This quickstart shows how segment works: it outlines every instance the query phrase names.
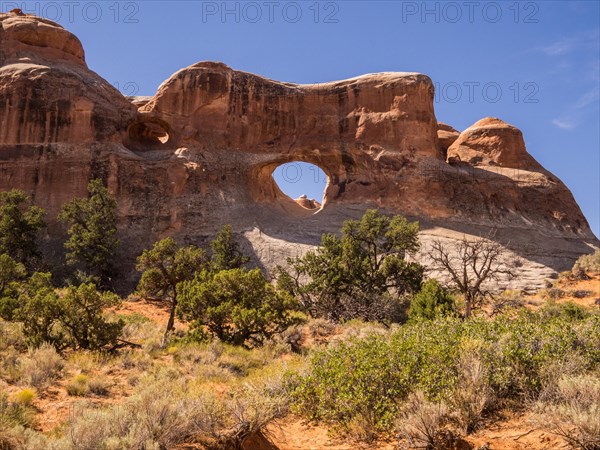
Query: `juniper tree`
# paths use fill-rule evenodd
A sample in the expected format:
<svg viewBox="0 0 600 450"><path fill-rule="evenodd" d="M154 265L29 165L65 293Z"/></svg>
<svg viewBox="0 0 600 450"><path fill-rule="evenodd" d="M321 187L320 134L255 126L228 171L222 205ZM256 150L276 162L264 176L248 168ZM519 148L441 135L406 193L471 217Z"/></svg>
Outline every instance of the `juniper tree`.
<svg viewBox="0 0 600 450"><path fill-rule="evenodd" d="M69 237L64 245L67 251L67 264L76 267L82 267L86 273L99 278L100 285L105 285L113 273L115 256L120 243L117 234L117 202L99 178L88 182L88 197L75 199L64 205L58 219L65 222L69 225L68 233Z"/></svg>
<svg viewBox="0 0 600 450"><path fill-rule="evenodd" d="M31 203L31 198L20 190L14 189L9 191L0 193L0 254L7 254L18 262L30 266L33 259L40 255L37 243L37 240L40 230L46 226L44 219L45 214L43 209Z"/></svg>
<svg viewBox="0 0 600 450"><path fill-rule="evenodd" d="M209 262L206 252L202 249L195 246L180 247L172 238L167 238L155 243L152 249L145 250L137 259L137 270L143 273L138 286L138 292L143 295L155 297L168 303L170 312L165 334L165 339L174 327L175 312L177 305L177 285L184 281L193 279L196 274L209 267Z"/></svg>
<svg viewBox="0 0 600 450"><path fill-rule="evenodd" d="M333 234L324 234L319 248L298 258L288 260L291 271L280 269L279 283L299 298L301 302L311 315L327 318L336 321L358 318L387 322L400 320L402 313L402 304L406 295L418 291L422 280L424 269L419 263L407 261L406 256L419 250L418 222L412 223L400 216L389 217L376 210L368 210L360 220L349 220L344 223L340 237Z"/></svg>

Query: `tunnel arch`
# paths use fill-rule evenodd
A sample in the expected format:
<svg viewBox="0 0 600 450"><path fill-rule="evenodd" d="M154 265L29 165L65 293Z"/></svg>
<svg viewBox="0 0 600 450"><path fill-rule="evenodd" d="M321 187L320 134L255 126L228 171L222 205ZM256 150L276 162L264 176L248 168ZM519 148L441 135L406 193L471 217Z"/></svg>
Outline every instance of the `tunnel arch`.
<svg viewBox="0 0 600 450"><path fill-rule="evenodd" d="M252 169L250 177L257 182L251 184L251 194L257 203L269 205L289 215L300 217L308 217L323 211L335 196L336 186L340 175L327 164L322 163L318 158L295 157L279 158L278 159L260 164ZM323 180L316 179L318 183L322 181L322 197L313 199L318 201L319 205L310 205L298 198L294 199L283 190L278 184L274 173L278 168L286 166L293 168L298 166L303 172L304 176L310 176L324 177ZM315 172L305 173L311 167L316 167ZM292 178L298 177L300 174L287 173ZM308 201L313 200L307 197Z"/></svg>
<svg viewBox="0 0 600 450"><path fill-rule="evenodd" d="M302 161L293 161L278 165L271 174L280 190L303 208L317 212L321 209L328 180L326 173L317 165Z"/></svg>

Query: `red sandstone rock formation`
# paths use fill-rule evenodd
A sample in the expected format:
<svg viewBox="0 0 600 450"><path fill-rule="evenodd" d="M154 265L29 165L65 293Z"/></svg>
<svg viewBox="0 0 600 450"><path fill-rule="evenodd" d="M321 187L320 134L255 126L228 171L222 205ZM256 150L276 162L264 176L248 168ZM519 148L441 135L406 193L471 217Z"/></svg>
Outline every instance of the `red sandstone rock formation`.
<svg viewBox="0 0 600 450"><path fill-rule="evenodd" d="M535 159L527 152L522 132L513 126L506 123L499 119L489 117L480 120L460 134L448 148L448 158L457 157L460 161L468 163L473 166L488 165L517 169L524 169L538 171L542 169Z"/></svg>
<svg viewBox="0 0 600 450"><path fill-rule="evenodd" d="M314 86L284 83L233 70L222 63L202 62L180 70L162 84L154 97L128 99L87 67L79 39L53 22L30 16L0 13L0 190L18 187L33 195L36 202L48 210L51 225L47 248L58 253L62 235L54 220L63 202L83 194L89 178L102 177L119 200L125 269L131 269L134 256L156 239L170 234L187 241L201 242L224 223L232 223L238 232L246 232L251 245L266 265L283 261L278 252L291 246L317 243L321 232L337 230L345 218L359 216L366 208L377 207L422 221L424 241L430 236L487 235L491 229L539 272L565 269L581 253L598 244L568 188L527 154L521 131L497 119L483 119L459 134L455 129L437 122L433 106L433 84L427 76L414 73L379 73ZM302 160L320 166L329 178L322 207L310 208L282 194L271 176L277 165ZM278 247L267 252L257 248L258 241Z"/></svg>
<svg viewBox="0 0 600 450"><path fill-rule="evenodd" d="M456 141L460 134L458 131L449 125L439 122L438 125L437 133L439 144L440 152L444 161L447 157L447 152L449 147Z"/></svg>
<svg viewBox="0 0 600 450"><path fill-rule="evenodd" d="M321 205L317 200L313 199L308 199L306 195L305 194L294 200L294 201L301 206L309 210L315 210L320 209Z"/></svg>

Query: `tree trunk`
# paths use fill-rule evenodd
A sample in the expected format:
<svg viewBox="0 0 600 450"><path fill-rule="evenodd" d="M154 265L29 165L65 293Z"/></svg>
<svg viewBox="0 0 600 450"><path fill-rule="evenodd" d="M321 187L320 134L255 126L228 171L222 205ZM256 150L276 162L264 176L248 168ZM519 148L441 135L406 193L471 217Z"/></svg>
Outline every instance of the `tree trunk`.
<svg viewBox="0 0 600 450"><path fill-rule="evenodd" d="M472 309L472 303L473 301L470 293L466 293L468 294L465 294L465 318L468 319L471 317Z"/></svg>
<svg viewBox="0 0 600 450"><path fill-rule="evenodd" d="M169 318L166 329L163 339L163 346L166 345L167 338L170 333L174 328L175 313L177 302L176 297L174 297L172 301Z"/></svg>

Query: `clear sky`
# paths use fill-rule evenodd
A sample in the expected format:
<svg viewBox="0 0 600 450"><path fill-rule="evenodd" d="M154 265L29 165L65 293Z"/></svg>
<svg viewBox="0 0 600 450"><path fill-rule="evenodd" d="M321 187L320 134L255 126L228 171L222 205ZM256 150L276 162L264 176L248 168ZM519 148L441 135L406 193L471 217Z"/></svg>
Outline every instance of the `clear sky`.
<svg viewBox="0 0 600 450"><path fill-rule="evenodd" d="M323 82L383 71L413 71L428 74L436 85L436 115L439 120L462 130L485 116L499 117L523 130L528 151L549 170L561 178L572 191L597 236L600 232L600 112L599 108L600 60L600 1L463 1L451 2L391 1L248 1L238 2L192 1L46 2L0 1L2 11L16 7L54 19L75 33L83 42L90 67L127 94L152 95L160 84L177 70L202 60L222 61L235 69L244 70L282 81L302 83ZM323 185L311 170L303 170L304 180L294 186L312 197L320 198Z"/></svg>

